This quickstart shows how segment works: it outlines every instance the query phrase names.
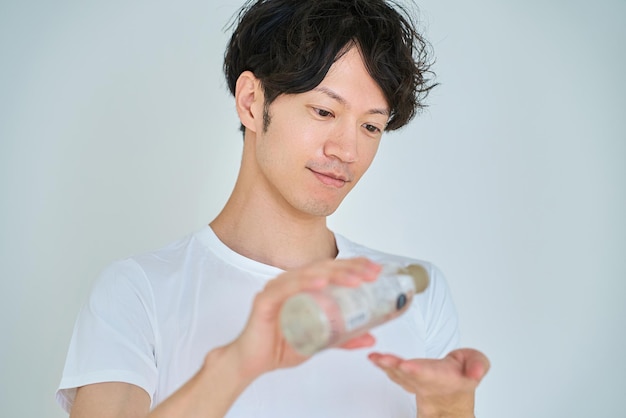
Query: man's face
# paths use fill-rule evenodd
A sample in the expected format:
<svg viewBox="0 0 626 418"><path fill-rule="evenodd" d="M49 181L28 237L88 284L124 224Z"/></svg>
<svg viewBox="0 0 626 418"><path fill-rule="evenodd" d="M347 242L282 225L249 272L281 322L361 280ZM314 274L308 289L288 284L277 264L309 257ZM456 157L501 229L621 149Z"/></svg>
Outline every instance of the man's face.
<svg viewBox="0 0 626 418"><path fill-rule="evenodd" d="M334 212L343 199L369 167L377 151L382 133L389 118L388 104L380 88L367 72L357 48L352 48L333 64L324 80L314 90L300 94L279 96L269 107L269 125L256 124L255 152L258 171L258 184L281 206L304 215L327 216Z"/></svg>

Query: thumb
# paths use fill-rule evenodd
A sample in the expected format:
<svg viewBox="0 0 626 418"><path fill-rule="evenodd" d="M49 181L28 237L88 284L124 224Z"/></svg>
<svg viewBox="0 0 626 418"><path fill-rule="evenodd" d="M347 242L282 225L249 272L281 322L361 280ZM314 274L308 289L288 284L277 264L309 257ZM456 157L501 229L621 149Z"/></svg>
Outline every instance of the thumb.
<svg viewBox="0 0 626 418"><path fill-rule="evenodd" d="M449 355L462 365L463 375L470 379L480 382L490 369L490 362L486 355L477 350L469 348L463 348L451 352Z"/></svg>

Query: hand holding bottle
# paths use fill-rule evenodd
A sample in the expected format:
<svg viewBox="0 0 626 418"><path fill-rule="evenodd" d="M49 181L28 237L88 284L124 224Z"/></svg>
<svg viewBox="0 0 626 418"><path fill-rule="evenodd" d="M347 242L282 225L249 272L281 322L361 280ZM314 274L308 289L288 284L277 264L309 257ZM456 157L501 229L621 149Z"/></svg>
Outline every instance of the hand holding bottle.
<svg viewBox="0 0 626 418"><path fill-rule="evenodd" d="M365 282L374 282L381 271L381 266L365 258L355 258L353 259L330 260L315 263L300 269L288 271L269 281L264 289L255 298L248 322L237 339L218 351L229 353L227 357L242 380L252 381L262 374L272 370L295 366L305 361L309 357L294 350L286 341L280 329L279 321L281 308L286 300L300 292L321 290L330 285L355 288ZM359 336L343 342L340 346L348 349L368 347L374 344L374 338L367 332Z"/></svg>
<svg viewBox="0 0 626 418"><path fill-rule="evenodd" d="M407 309L416 293L422 292L428 286L429 280L428 274L422 266L415 264L406 266L390 264L383 266L381 273L375 282L365 283L356 288L349 288L331 285L323 289L305 291L289 298L281 309L281 328L284 336L291 346L301 354L308 356L328 347L338 346L374 327L397 317Z"/></svg>

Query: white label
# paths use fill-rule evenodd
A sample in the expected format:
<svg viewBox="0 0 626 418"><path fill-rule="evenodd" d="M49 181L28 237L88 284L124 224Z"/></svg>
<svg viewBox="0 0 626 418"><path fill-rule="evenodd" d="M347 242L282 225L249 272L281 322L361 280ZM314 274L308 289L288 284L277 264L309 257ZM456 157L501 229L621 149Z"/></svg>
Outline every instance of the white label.
<svg viewBox="0 0 626 418"><path fill-rule="evenodd" d="M404 294L408 299L414 292L413 280L408 276L402 275L384 275L374 282L365 284L356 289L337 287L332 289L332 293L340 308L344 321L345 331L350 332L356 329L367 326L368 324L382 322L388 316L397 312L397 299Z"/></svg>

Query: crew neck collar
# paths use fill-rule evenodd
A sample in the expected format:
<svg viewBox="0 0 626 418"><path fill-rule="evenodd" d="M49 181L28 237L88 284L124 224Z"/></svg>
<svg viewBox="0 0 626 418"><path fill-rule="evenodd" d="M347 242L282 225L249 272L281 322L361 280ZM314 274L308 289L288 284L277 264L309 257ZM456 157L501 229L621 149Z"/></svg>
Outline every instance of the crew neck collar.
<svg viewBox="0 0 626 418"><path fill-rule="evenodd" d="M274 277L284 272L284 270L267 264L262 263L244 256L234 251L222 242L208 224L194 234L197 239L210 251L224 261L237 267L251 272L269 277ZM350 257L349 245L349 241L342 236L333 232L338 251L337 259Z"/></svg>

